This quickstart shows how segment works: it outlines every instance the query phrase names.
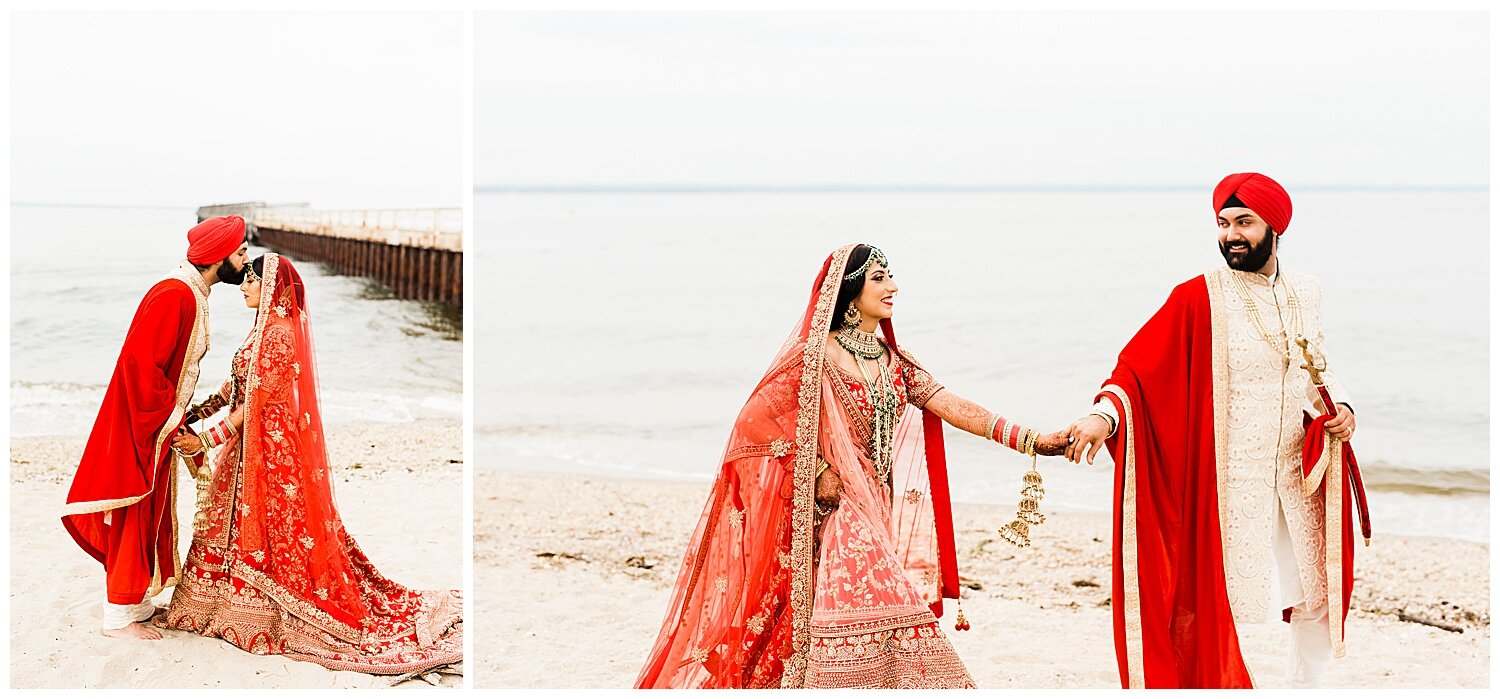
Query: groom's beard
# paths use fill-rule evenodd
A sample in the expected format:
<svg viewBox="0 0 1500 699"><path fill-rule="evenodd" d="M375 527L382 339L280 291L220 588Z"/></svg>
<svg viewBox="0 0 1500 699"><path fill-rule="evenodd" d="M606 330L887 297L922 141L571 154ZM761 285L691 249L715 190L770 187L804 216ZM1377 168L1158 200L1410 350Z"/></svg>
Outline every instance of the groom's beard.
<svg viewBox="0 0 1500 699"><path fill-rule="evenodd" d="M235 269L230 261L227 258L219 267L216 274L220 282L237 286L243 282L245 275L245 271L243 267L237 270Z"/></svg>
<svg viewBox="0 0 1500 699"><path fill-rule="evenodd" d="M1268 229L1266 234L1259 244L1249 246L1249 250L1245 252L1231 252L1227 242L1221 242L1219 246L1222 255L1230 268L1240 271L1251 272L1256 272L1265 266L1274 251L1275 234Z"/></svg>

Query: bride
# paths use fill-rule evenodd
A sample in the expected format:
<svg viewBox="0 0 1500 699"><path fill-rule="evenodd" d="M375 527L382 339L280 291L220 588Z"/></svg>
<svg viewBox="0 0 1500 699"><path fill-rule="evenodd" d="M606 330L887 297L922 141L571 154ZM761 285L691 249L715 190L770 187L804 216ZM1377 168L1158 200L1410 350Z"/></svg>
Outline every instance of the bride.
<svg viewBox="0 0 1500 699"><path fill-rule="evenodd" d="M834 251L822 265L804 315L743 408L731 432L713 490L692 537L659 635L636 687L965 687L974 683L938 625L944 598L957 598L959 592L941 422L1024 451L1058 455L1066 445L1065 433L1043 435L1008 421L945 389L896 341L891 321L896 286L882 252L868 245L849 245Z"/></svg>
<svg viewBox="0 0 1500 699"><path fill-rule="evenodd" d="M413 591L382 577L344 528L335 505L319 407L315 356L303 281L289 259L269 253L250 262L242 288L247 306L258 309L253 330L233 358L232 375L218 394L193 410L200 419L228 406L229 416L200 436L178 435L173 446L188 455L219 446L212 475L200 471L199 509L187 561L166 612L156 624L222 638L251 653L283 655L336 669L377 674L405 674L462 660L461 591Z"/></svg>

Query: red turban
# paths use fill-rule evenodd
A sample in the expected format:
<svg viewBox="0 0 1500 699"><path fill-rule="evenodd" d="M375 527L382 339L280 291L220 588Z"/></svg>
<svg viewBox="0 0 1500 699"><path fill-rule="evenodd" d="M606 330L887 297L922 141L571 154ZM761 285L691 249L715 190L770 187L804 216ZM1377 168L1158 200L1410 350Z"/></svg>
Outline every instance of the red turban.
<svg viewBox="0 0 1500 699"><path fill-rule="evenodd" d="M206 219L190 230L187 235L189 245L186 256L189 262L199 265L208 265L225 259L238 250L245 240L245 223L242 217L234 215Z"/></svg>
<svg viewBox="0 0 1500 699"><path fill-rule="evenodd" d="M1233 196L1269 224L1271 229L1278 235L1285 233L1292 216L1292 205L1289 195L1277 182L1266 176L1258 173L1237 173L1225 177L1215 188L1212 196L1215 214L1224 208L1227 201Z"/></svg>

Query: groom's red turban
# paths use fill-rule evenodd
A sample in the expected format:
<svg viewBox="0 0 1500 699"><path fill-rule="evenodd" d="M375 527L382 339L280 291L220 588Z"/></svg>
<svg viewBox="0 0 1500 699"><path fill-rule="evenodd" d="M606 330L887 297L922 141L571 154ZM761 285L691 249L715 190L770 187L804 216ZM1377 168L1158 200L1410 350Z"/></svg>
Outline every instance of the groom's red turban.
<svg viewBox="0 0 1500 699"><path fill-rule="evenodd" d="M1258 173L1236 173L1226 177L1214 188L1213 201L1215 214L1225 208L1225 203L1234 197L1268 223L1273 231L1279 235L1285 232L1292 216L1292 205L1289 195L1275 180Z"/></svg>
<svg viewBox="0 0 1500 699"><path fill-rule="evenodd" d="M245 221L241 216L233 215L206 219L190 230L187 235L189 245L186 256L189 262L199 265L208 265L223 260L236 252L245 240Z"/></svg>

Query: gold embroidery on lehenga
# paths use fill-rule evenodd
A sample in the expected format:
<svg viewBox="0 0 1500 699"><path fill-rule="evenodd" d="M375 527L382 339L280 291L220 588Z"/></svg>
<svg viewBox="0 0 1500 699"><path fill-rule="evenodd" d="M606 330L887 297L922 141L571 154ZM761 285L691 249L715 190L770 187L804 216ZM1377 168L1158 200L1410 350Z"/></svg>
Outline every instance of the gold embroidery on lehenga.
<svg viewBox="0 0 1500 699"><path fill-rule="evenodd" d="M815 639L812 652L817 659L809 682L824 688L859 687L902 688L946 688L973 687L972 680L952 649L951 645L934 623L866 634Z"/></svg>
<svg viewBox="0 0 1500 699"><path fill-rule="evenodd" d="M756 635L760 635L764 632L767 619L767 613L763 611L751 617L746 622L746 628Z"/></svg>
<svg viewBox="0 0 1500 699"><path fill-rule="evenodd" d="M219 637L253 654L275 653L341 670L387 674L419 671L454 662L462 657L461 596L457 591L410 591L382 577L336 521L308 522L304 490L298 487L298 448L282 426L294 432L299 421L288 400L293 388L291 333L284 324L267 325L265 313L259 314L251 342L235 358L236 376L244 369L246 394L258 390L266 402L253 415L248 413L241 437L260 433L264 471L247 475L243 439L236 438L220 454L212 530L194 541L185 570L166 615L158 618L158 625ZM317 541L307 532L320 524L339 551L323 551L315 555L341 561L345 569L318 573L310 564ZM287 493L287 498L267 498L264 513L240 499L246 486ZM274 289L278 256L269 255L263 283ZM251 523L263 529L253 539L242 535ZM242 554L239 548L253 541L257 548ZM301 422L310 423L310 413L301 413ZM327 584L342 579L344 588Z"/></svg>

